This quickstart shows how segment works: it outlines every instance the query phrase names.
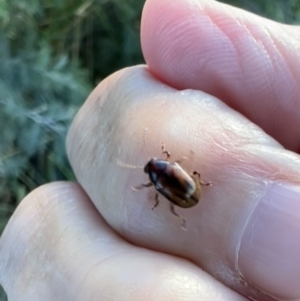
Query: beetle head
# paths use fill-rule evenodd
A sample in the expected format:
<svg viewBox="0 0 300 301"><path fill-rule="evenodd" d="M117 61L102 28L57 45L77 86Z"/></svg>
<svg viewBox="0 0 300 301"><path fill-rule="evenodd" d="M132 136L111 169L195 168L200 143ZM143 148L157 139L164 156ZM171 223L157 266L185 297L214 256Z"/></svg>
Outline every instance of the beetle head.
<svg viewBox="0 0 300 301"><path fill-rule="evenodd" d="M154 169L155 169L155 161L158 159L154 158L151 158L145 166L144 168L144 172L148 174L149 174L150 171Z"/></svg>

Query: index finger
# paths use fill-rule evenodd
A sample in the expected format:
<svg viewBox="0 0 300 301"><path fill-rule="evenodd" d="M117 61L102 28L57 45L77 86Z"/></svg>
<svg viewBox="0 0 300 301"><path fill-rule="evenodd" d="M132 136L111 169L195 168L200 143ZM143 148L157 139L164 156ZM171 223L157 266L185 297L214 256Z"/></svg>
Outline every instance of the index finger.
<svg viewBox="0 0 300 301"><path fill-rule="evenodd" d="M141 31L141 38L143 53L151 72L162 81L178 89L184 89L191 88L203 91L217 97L244 115L287 148L293 151L300 152L300 116L299 112L300 100L300 32L299 27L280 24L216 1L200 0L148 0L145 5L143 13Z"/></svg>

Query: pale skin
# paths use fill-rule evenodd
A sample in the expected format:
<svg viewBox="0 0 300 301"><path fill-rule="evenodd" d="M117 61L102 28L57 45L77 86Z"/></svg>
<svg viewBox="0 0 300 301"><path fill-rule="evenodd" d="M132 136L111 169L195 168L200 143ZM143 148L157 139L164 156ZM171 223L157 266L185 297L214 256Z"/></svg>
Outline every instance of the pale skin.
<svg viewBox="0 0 300 301"><path fill-rule="evenodd" d="M147 0L142 17L141 40L144 57L148 65L128 68L111 75L96 87L75 118L67 137L67 153L79 183L60 182L44 185L27 196L15 212L0 240L0 282L12 301L51 300L187 300L300 300L300 159L299 155L300 143L300 28L274 22L214 1L162 0ZM190 209L178 210L188 220L189 230L182 231L177 218L170 214L167 202L162 200L155 211L150 210L155 197L148 188L136 193L129 187L148 181L142 170L127 170L116 163L118 159L135 164L144 164L149 157L159 157L161 141L165 142L174 158L180 158L191 150L195 152L195 160L182 163L190 170L200 171L202 180L212 181L213 186L203 189L203 195L198 205ZM147 148L142 146L144 128L149 128L145 139Z"/></svg>

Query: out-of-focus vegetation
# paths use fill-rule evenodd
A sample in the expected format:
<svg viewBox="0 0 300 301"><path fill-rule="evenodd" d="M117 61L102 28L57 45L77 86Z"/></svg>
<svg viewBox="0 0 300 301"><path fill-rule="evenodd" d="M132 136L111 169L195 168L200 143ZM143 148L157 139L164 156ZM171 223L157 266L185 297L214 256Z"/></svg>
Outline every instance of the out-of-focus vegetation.
<svg viewBox="0 0 300 301"><path fill-rule="evenodd" d="M27 193L43 183L61 179L73 180L73 175L66 158L64 144L67 129L74 115L96 83L118 69L143 62L139 41L139 27L141 12L145 0L99 0L95 1L65 0L32 0L28 1L12 0L0 0L0 175L0 233L17 205ZM226 0L222 1L284 23L295 24L300 22L300 0Z"/></svg>
<svg viewBox="0 0 300 301"><path fill-rule="evenodd" d="M299 26L300 20L300 0L223 0L219 2L227 3L239 7L270 19L276 20L276 21L288 24L298 24Z"/></svg>
<svg viewBox="0 0 300 301"><path fill-rule="evenodd" d="M143 4L143 0L101 0L84 2L79 0L33 0L29 1L9 0L0 0L0 7L0 184L0 233L16 206L28 192L44 183L61 179L74 179L66 158L64 142L67 129L74 115L96 83L117 69L143 62L139 44L139 22Z"/></svg>

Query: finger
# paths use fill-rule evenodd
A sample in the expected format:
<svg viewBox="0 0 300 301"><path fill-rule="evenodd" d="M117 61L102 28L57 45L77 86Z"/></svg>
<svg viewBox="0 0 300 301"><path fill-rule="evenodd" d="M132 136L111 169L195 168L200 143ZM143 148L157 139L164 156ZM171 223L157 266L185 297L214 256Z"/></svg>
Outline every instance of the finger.
<svg viewBox="0 0 300 301"><path fill-rule="evenodd" d="M300 148L300 116L297 109L300 105L300 32L299 27L286 26L254 15L245 11L215 1L201 0L148 0L143 11L141 30L141 40L144 57L152 73L164 82L178 89L185 89L189 88L201 90L217 97L246 116L288 149L299 152Z"/></svg>
<svg viewBox="0 0 300 301"><path fill-rule="evenodd" d="M239 291L259 298L254 291L249 292L251 286L270 295L287 299L295 299L300 297L298 282L300 278L300 257L299 180L300 162L299 157L285 150L275 141L240 115L215 98L201 92L189 90L179 92L156 81L144 67L124 69L103 81L92 93L74 120L69 132L67 142L68 155L77 178L107 222L121 235L137 245L184 257L196 263L217 278ZM195 151L194 157L183 166L188 171L199 171L204 182L212 181L213 187L203 187L203 194L199 204L191 209L175 209L187 219L187 231L182 231L180 220L170 213L166 199L160 196L160 205L154 211L150 210L155 202L155 190L151 188L135 192L130 188L149 181L142 169L127 169L118 165L118 161L132 164L144 165L150 157L165 158L161 153L162 141L174 160Z"/></svg>
<svg viewBox="0 0 300 301"><path fill-rule="evenodd" d="M38 300L73 300L176 300L231 300L240 301L245 300L218 282L191 263L174 257L161 254L136 247L127 243L109 229L88 198L77 185L69 183L54 183L39 188L26 197L12 217L0 241L0 280L7 292L9 300L19 301Z"/></svg>

